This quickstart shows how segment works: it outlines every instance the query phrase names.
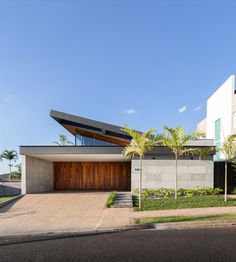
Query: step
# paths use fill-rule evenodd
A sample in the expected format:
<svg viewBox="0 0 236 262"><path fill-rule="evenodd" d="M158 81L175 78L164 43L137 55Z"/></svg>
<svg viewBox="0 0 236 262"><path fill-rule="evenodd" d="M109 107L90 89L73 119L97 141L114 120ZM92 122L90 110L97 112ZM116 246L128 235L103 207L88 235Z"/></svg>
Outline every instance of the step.
<svg viewBox="0 0 236 262"><path fill-rule="evenodd" d="M132 200L126 199L128 200L124 199L120 199L122 200L116 200L113 202L118 203L127 203L132 202Z"/></svg>
<svg viewBox="0 0 236 262"><path fill-rule="evenodd" d="M121 205L113 205L112 208L131 208L134 206L132 204L128 204L124 205L125 204Z"/></svg>
<svg viewBox="0 0 236 262"><path fill-rule="evenodd" d="M133 206L132 201L132 197L130 192L123 192L121 193L117 192L117 195L113 205L111 206L114 208L131 208Z"/></svg>

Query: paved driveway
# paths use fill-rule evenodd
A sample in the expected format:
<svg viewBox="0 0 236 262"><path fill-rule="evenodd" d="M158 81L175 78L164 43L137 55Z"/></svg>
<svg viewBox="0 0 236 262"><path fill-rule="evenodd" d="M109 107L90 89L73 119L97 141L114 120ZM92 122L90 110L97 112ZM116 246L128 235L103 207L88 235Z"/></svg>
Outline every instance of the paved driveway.
<svg viewBox="0 0 236 262"><path fill-rule="evenodd" d="M120 225L124 226L124 225L129 223L129 209L125 209L121 210L117 209L106 209L104 208L106 200L109 194L108 192L63 192L59 193L30 194L25 196L12 205L6 206L0 209L0 235L37 232L75 231L82 230L82 231L93 230L101 228L107 228L116 227Z"/></svg>

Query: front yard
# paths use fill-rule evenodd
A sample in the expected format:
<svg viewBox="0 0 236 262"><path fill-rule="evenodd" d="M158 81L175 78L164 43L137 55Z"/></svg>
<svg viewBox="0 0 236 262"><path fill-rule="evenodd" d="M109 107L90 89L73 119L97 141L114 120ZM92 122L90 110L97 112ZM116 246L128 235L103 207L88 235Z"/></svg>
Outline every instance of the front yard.
<svg viewBox="0 0 236 262"><path fill-rule="evenodd" d="M140 211L153 210L163 210L174 209L193 208L214 207L232 206L236 206L236 199L230 198L228 198L227 202L224 202L224 197L221 195L217 195L215 196L203 196L185 197L181 197L177 199L175 199L171 197L170 198L154 199L146 198L142 199L142 208ZM137 204L139 203L136 203L134 209L135 211L139 211L139 210Z"/></svg>

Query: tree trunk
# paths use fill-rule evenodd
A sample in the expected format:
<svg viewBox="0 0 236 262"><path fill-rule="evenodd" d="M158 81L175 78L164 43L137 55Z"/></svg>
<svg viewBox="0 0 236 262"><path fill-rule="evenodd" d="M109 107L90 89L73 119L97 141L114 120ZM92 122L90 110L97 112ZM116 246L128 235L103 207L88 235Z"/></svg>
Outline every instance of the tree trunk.
<svg viewBox="0 0 236 262"><path fill-rule="evenodd" d="M177 199L177 181L178 169L177 171L178 167L177 162L177 156L175 160L176 164L175 162L176 166L175 179L175 199Z"/></svg>
<svg viewBox="0 0 236 262"><path fill-rule="evenodd" d="M9 177L9 181L11 181L11 160L9 160L9 169L10 173Z"/></svg>
<svg viewBox="0 0 236 262"><path fill-rule="evenodd" d="M224 191L225 189L224 198L225 203L227 200L227 159L225 162L225 187Z"/></svg>
<svg viewBox="0 0 236 262"><path fill-rule="evenodd" d="M141 197L142 183L142 158L140 155L140 168L139 172L140 170L139 175L139 209L140 211L142 206L141 203Z"/></svg>

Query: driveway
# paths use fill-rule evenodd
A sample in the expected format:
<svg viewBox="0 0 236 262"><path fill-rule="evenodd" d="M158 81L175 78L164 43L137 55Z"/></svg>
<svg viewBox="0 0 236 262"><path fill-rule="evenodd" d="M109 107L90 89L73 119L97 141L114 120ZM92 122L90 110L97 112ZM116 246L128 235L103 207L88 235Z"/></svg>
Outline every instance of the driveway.
<svg viewBox="0 0 236 262"><path fill-rule="evenodd" d="M129 209L108 209L104 208L109 192L57 192L55 193L31 194L25 196L12 205L11 204L0 209L0 235L4 235L41 232L56 232L62 231L66 232L79 231L89 231L103 228L113 228L129 224Z"/></svg>

